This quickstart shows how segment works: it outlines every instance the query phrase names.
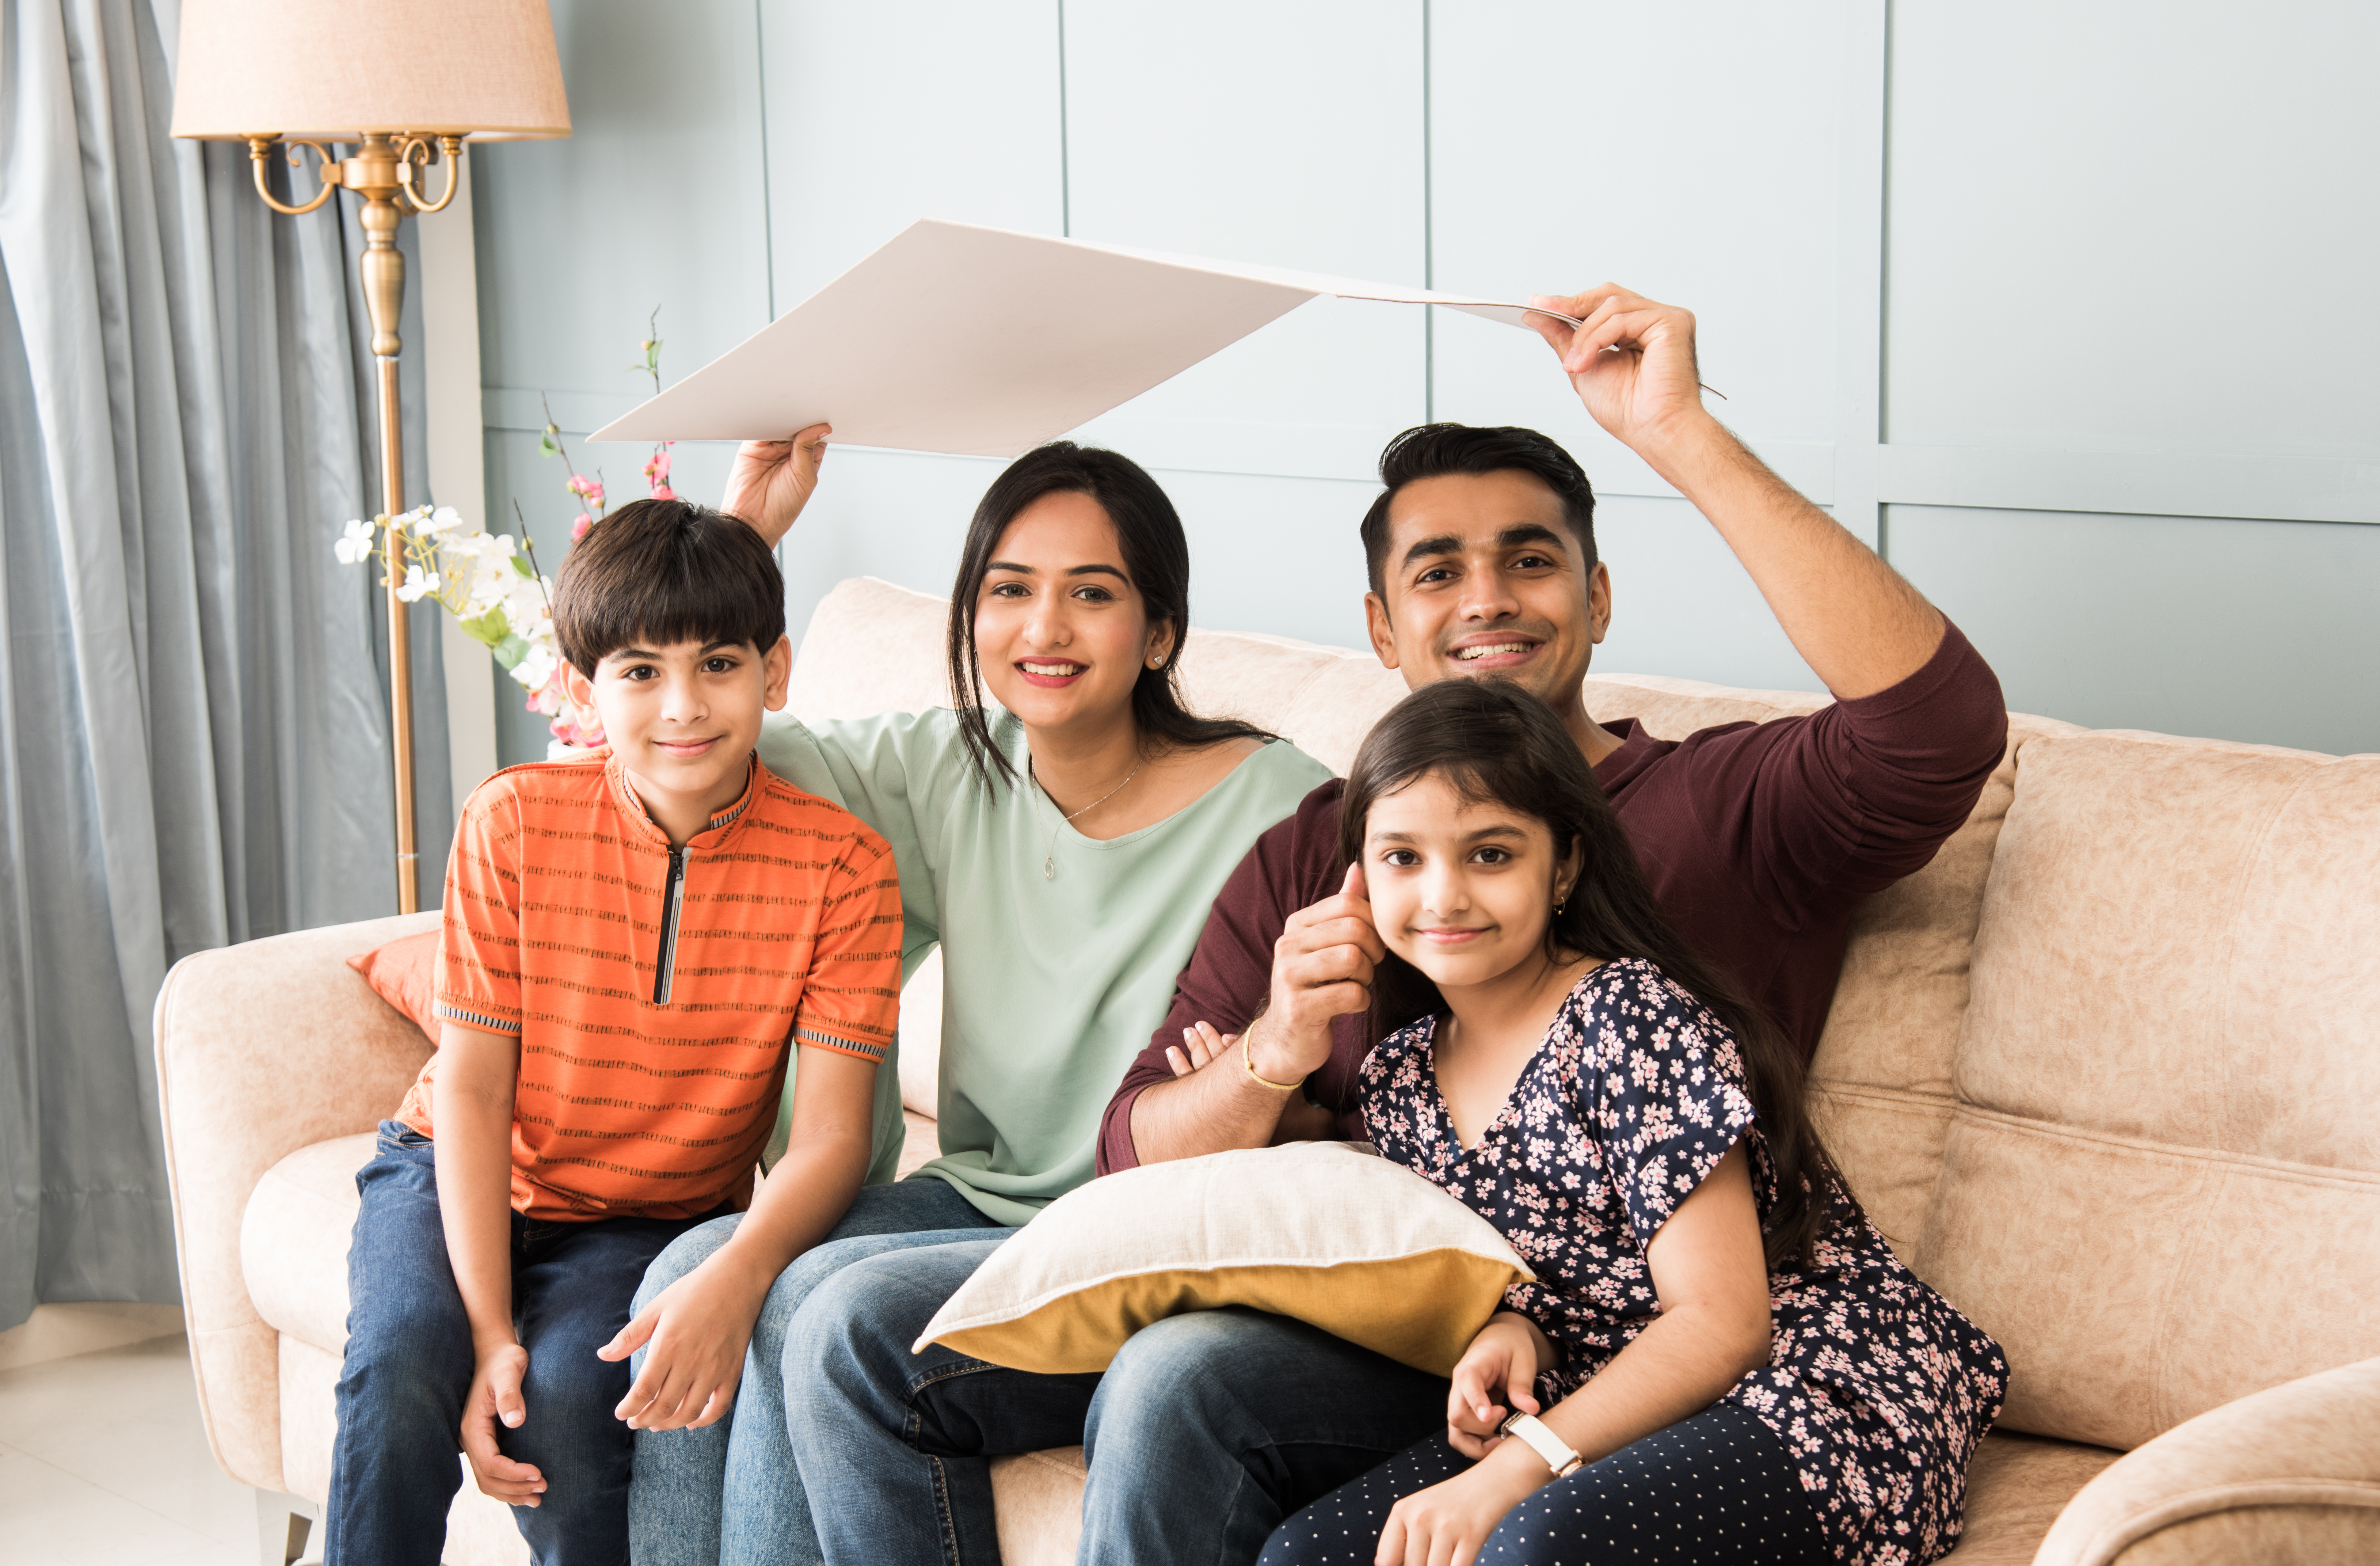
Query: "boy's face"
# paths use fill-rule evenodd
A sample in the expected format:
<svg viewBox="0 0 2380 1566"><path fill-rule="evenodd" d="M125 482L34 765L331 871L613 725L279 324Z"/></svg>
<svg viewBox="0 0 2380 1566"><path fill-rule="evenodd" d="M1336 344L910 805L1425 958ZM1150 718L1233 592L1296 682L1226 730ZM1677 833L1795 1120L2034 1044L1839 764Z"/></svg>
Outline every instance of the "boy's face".
<svg viewBox="0 0 2380 1566"><path fill-rule="evenodd" d="M792 656L789 639L782 636L764 652L750 643L635 643L602 658L591 681L571 666L565 674L572 700L598 716L610 747L641 785L681 806L720 809L741 795L764 711L784 707Z"/></svg>

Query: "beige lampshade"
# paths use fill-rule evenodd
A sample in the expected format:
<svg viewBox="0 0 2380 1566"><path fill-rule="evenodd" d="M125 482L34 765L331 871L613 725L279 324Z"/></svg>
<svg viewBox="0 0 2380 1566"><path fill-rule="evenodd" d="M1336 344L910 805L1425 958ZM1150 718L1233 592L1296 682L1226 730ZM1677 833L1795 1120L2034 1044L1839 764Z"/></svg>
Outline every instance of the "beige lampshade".
<svg viewBox="0 0 2380 1566"><path fill-rule="evenodd" d="M565 136L571 127L547 0L185 0L181 7L172 136L238 140L254 134L350 141L365 131L479 135L488 138Z"/></svg>

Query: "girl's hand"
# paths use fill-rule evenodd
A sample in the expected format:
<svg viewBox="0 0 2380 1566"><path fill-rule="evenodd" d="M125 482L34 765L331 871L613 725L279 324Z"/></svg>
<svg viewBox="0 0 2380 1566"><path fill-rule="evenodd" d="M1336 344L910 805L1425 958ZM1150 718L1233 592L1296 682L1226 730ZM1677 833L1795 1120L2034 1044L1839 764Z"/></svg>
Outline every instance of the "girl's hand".
<svg viewBox="0 0 2380 1566"><path fill-rule="evenodd" d="M650 1343L645 1366L613 1413L633 1429L662 1430L710 1426L726 1414L736 1393L754 1322L774 1280L743 1267L731 1244L664 1290L597 1354L603 1360L616 1362Z"/></svg>
<svg viewBox="0 0 2380 1566"><path fill-rule="evenodd" d="M1391 1510L1375 1554L1375 1566L1469 1566L1505 1515L1539 1487L1519 1464L1483 1462L1455 1477L1402 1499Z"/></svg>
<svg viewBox="0 0 2380 1566"><path fill-rule="evenodd" d="M718 509L750 524L773 548L796 520L817 487L831 426L820 423L804 429L788 441L745 442L738 447Z"/></svg>
<svg viewBox="0 0 2380 1566"><path fill-rule="evenodd" d="M1475 1459L1483 1458L1504 1441L1498 1428L1512 1409L1535 1415L1542 1410L1530 1390L1541 1367L1540 1331L1525 1317L1510 1311L1498 1313L1475 1339L1453 1371L1448 1403L1448 1441L1458 1452Z"/></svg>

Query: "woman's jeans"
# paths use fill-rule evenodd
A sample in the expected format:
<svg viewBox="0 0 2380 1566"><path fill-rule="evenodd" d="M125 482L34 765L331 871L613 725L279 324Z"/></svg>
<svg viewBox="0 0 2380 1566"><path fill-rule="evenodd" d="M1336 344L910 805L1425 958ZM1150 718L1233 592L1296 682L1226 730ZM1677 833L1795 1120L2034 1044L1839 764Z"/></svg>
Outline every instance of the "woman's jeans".
<svg viewBox="0 0 2380 1566"><path fill-rule="evenodd" d="M708 1428L637 1432L628 1502L629 1539L636 1566L811 1566L822 1558L789 1440L786 1412L785 1336L795 1312L820 1284L853 1263L892 1250L961 1241L997 1241L1014 1232L994 1224L947 1183L929 1175L862 1189L851 1208L824 1241L796 1259L776 1281L756 1322L735 1403L727 1416ZM654 1260L634 1299L636 1312L720 1247L741 1220L739 1215L720 1219L683 1234ZM632 1365L640 1373L645 1354L639 1351Z"/></svg>
<svg viewBox="0 0 2380 1566"><path fill-rule="evenodd" d="M380 1566L437 1566L448 1508L463 1477L455 1456L464 1402L477 1366L470 1327L448 1258L431 1140L395 1121L382 1123L376 1155L357 1175L361 1200L349 1253L349 1334L336 1391L337 1422L325 1527L326 1559ZM514 1507L514 1516L539 1566L610 1566L628 1560L624 1488L630 1469L630 1434L613 1412L630 1386L626 1366L597 1359L596 1351L628 1323L631 1296L650 1263L700 1220L613 1219L569 1223L534 1220L511 1216L512 1291L516 1327L529 1359L522 1391L528 1416L518 1429L496 1428L498 1446L510 1458L538 1466L548 1486L537 1508Z"/></svg>

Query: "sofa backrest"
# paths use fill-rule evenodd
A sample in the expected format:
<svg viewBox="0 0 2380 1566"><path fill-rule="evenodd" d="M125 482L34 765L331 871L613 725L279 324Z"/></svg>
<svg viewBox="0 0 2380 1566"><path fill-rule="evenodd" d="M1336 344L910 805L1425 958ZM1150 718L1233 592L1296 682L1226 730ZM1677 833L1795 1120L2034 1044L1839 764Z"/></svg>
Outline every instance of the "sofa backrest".
<svg viewBox="0 0 2380 1566"><path fill-rule="evenodd" d="M1919 1248L1918 1270L2001 1340L2014 1368L2007 1426L2128 1449L2197 1414L2265 1387L2380 1354L2380 756L2347 759L2136 734L2070 732L2034 737L2017 751L2015 788L1985 889L1966 1007L1952 1063L1953 1110Z"/></svg>
<svg viewBox="0 0 2380 1566"><path fill-rule="evenodd" d="M1861 905L1812 1077L1821 1123L1854 1189L1901 1256L2004 1343L2014 1369L2009 1427L2127 1449L2222 1401L2380 1351L2380 761L2092 730L2017 713L2006 752L1968 820L1926 868ZM1182 681L1193 707L1258 722L1342 772L1366 730L1405 688L1369 654L1242 633L1192 632ZM839 586L817 610L795 671L792 710L811 719L941 704L944 601L861 577ZM1599 718L1634 717L1658 736L1814 710L1828 698L1628 675L1588 679L1586 705ZM904 1018L904 1096L930 1113L937 1009L913 1005Z"/></svg>

